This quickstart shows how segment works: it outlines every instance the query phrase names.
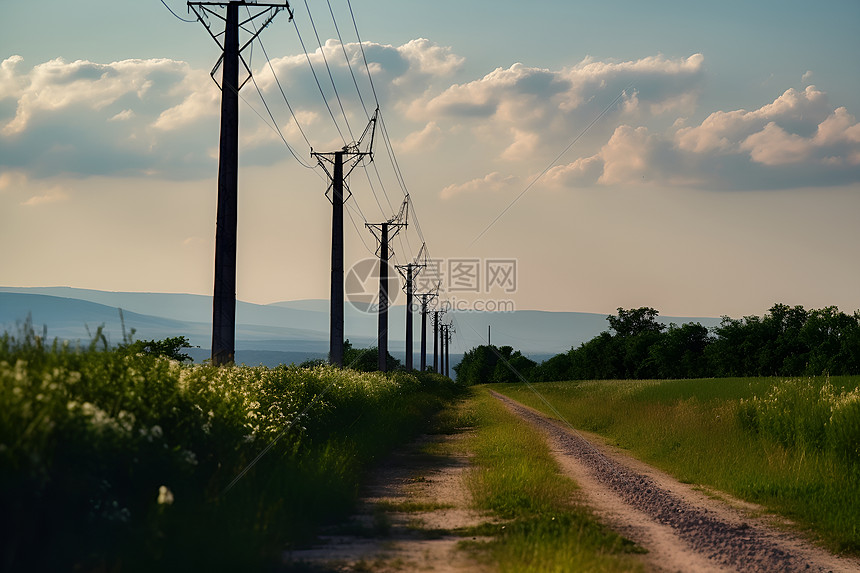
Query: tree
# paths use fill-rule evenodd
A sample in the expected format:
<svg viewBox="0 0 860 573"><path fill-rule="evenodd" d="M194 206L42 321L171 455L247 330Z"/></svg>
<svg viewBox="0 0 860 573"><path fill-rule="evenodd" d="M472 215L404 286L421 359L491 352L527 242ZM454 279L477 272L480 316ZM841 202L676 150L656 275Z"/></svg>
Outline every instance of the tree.
<svg viewBox="0 0 860 573"><path fill-rule="evenodd" d="M119 347L123 350L133 354L138 354L140 353L166 357L170 359L182 362L192 360L191 356L180 351L184 349L192 347L186 337L182 336L172 337L161 340L140 340L131 342L127 342Z"/></svg>
<svg viewBox="0 0 860 573"><path fill-rule="evenodd" d="M608 315L607 319L610 325L610 329L615 331L616 335L622 337L630 337L642 334L653 334L662 332L666 327L655 320L660 313L652 308L648 307L626 310L619 307L617 316Z"/></svg>
<svg viewBox="0 0 860 573"><path fill-rule="evenodd" d="M698 323L687 323L680 326L672 323L668 329L649 349L650 356L656 369L658 378L696 378L708 376L708 364L705 354L705 350L712 341L707 328Z"/></svg>
<svg viewBox="0 0 860 573"><path fill-rule="evenodd" d="M378 371L378 348L374 347L363 349L358 349L354 348L348 339L344 341L344 366L350 369L367 372L373 372ZM401 362L389 353L387 353L387 371L391 372L401 368Z"/></svg>

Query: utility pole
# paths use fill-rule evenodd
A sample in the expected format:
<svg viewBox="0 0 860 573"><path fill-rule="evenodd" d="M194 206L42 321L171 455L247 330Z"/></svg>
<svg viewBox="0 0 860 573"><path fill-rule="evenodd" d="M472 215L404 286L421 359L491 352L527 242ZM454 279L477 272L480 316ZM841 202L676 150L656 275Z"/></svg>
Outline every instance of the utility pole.
<svg viewBox="0 0 860 573"><path fill-rule="evenodd" d="M391 251L389 243L397 234L400 230L407 227L408 219L408 209L409 197L407 196L402 205L399 213L387 221L377 224L364 223L377 239L379 246L378 254L380 261L379 273L380 279L378 310L378 371L387 372L388 338L388 315L389 299L388 294L389 290L388 278L389 262Z"/></svg>
<svg viewBox="0 0 860 573"><path fill-rule="evenodd" d="M339 367L343 367L344 343L344 259L343 214L344 203L352 196L346 183L347 177L363 158L369 157L372 162L372 148L378 111L377 109L358 141L344 147L338 151L326 153L311 153L329 176L331 183L326 193L332 205L332 233L331 256L330 297L330 340L329 363ZM361 144L369 132L370 140L366 151L361 151ZM344 156L349 160L349 170L344 174Z"/></svg>
<svg viewBox="0 0 860 573"><path fill-rule="evenodd" d="M445 339L446 341L445 331L448 325L442 324L440 327L440 374L444 375L446 370L445 359Z"/></svg>
<svg viewBox="0 0 860 573"><path fill-rule="evenodd" d="M413 323L412 310L414 291L414 281L420 272L427 264L413 262L406 265L397 265L396 267L405 281L404 288L407 294L406 309L406 355L405 366L407 371L413 371ZM420 260L426 245L422 245L421 249L415 259Z"/></svg>
<svg viewBox="0 0 860 573"><path fill-rule="evenodd" d="M421 296L421 353L420 364L422 372L426 370L427 364L427 347L426 343L428 306L428 302L438 295L432 291L431 293L421 293L416 296Z"/></svg>
<svg viewBox="0 0 860 573"><path fill-rule="evenodd" d="M491 340L491 325L488 325L488 346L490 346L492 345Z"/></svg>
<svg viewBox="0 0 860 573"><path fill-rule="evenodd" d="M210 74L216 82L215 75L218 68L222 67L221 92L221 121L216 226L215 269L213 303L213 321L211 359L214 365L224 365L232 363L235 357L236 268L238 183L238 93L252 73L241 54L281 10L287 9L293 18L288 2L273 4L252 3L245 0L232 0L228 2L188 2L187 4L224 52ZM245 25L264 15L266 19L244 44L240 46L240 28L247 31ZM215 34L210 27L209 20L210 15L224 22L224 32ZM240 85L239 79L240 60L249 75ZM239 6L248 6L249 14L246 20L240 21ZM216 10L226 6L226 11L223 16ZM254 16L250 14L251 7L258 12Z"/></svg>
<svg viewBox="0 0 860 573"><path fill-rule="evenodd" d="M440 338L441 326L439 321L441 316L445 311L436 310L434 313L434 348L433 371L436 373L442 373L443 365L440 360L440 344L441 336Z"/></svg>
<svg viewBox="0 0 860 573"><path fill-rule="evenodd" d="M450 373L449 369L450 365L450 356L449 351L450 343L452 336L455 331L452 324L445 325L444 347L445 347L444 353L445 359L445 376L450 378Z"/></svg>

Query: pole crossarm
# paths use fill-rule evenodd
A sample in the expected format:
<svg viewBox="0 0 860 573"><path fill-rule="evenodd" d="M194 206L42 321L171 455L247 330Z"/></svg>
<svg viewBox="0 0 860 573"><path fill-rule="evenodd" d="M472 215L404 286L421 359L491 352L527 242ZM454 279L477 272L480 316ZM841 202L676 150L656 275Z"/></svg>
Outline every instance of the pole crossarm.
<svg viewBox="0 0 860 573"><path fill-rule="evenodd" d="M352 197L352 193L346 181L354 169L366 158L373 162L373 142L378 111L378 107L373 116L369 121L362 136L357 141L344 146L341 150L332 152L315 152L311 148L311 154L326 173L330 182L325 194L327 198L331 201L329 193L332 189L334 178L333 172L328 168L334 165L336 154L340 155L345 164L343 183L345 190L344 202ZM365 151L362 151L362 145L368 133L370 137Z"/></svg>
<svg viewBox="0 0 860 573"><path fill-rule="evenodd" d="M374 224L375 223L365 223L365 227L368 228L376 239L378 245L375 254L379 257L382 244L382 229L383 225L386 225L389 233L388 238L389 243L388 247L389 253L389 257L394 255L394 251L390 244L394 237L399 233L401 229L407 227L407 223L393 223L390 221L386 221L386 222Z"/></svg>
<svg viewBox="0 0 860 573"><path fill-rule="evenodd" d="M212 7L222 8L229 4L248 7L249 17L239 22L238 27L250 35L249 39L239 47L239 58L249 76L235 88L237 92L245 85L252 75L251 69L242 54L245 50L271 22L280 11L287 9L291 22L293 18L293 12L288 2L276 3L259 3L242 0L231 0L227 2L186 2L189 9L193 11L198 20L203 24L207 31L222 51L221 55L209 75L223 91L223 85L218 84L215 74L223 62L225 46L221 38L225 35L227 18ZM225 23L225 31L215 33L210 24L209 19L210 15ZM263 16L265 16L265 20L258 28L250 29L246 25ZM254 14L250 13L250 7L259 8L265 8Z"/></svg>
<svg viewBox="0 0 860 573"><path fill-rule="evenodd" d="M416 279L425 265L414 263L409 263L405 265L394 265L405 282L402 289L405 292L409 286L409 283ZM415 296L420 296L419 294L415 294Z"/></svg>

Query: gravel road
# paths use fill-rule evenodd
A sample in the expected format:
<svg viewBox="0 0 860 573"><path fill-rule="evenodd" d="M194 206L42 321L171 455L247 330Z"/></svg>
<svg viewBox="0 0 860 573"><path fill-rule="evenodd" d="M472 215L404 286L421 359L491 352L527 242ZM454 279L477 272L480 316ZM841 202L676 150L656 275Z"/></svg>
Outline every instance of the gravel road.
<svg viewBox="0 0 860 573"><path fill-rule="evenodd" d="M775 528L764 519L733 505L709 497L659 471L609 448L596 439L586 439L582 433L498 393L493 392L512 412L544 433L564 471L578 482L587 503L614 528L649 550L647 561L653 569L679 571L807 572L860 571L858 561L832 555L781 528Z"/></svg>

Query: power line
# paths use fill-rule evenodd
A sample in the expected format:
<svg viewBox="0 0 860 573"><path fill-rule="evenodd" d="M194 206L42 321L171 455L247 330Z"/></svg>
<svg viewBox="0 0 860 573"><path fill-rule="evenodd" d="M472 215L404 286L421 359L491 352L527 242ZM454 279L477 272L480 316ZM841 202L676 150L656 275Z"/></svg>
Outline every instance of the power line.
<svg viewBox="0 0 860 573"><path fill-rule="evenodd" d="M377 108L380 107L378 98L372 78L361 38L360 37L357 26L355 17L350 0L346 0L348 5L354 28L359 44L369 81Z"/></svg>
<svg viewBox="0 0 860 573"><path fill-rule="evenodd" d="M197 20L193 20L185 19L181 17L172 9L169 6L165 1L166 0L161 0L161 2L168 10L171 14L179 20L186 23L195 23L196 21Z"/></svg>
<svg viewBox="0 0 860 573"><path fill-rule="evenodd" d="M364 110L365 114L369 119L370 116L357 82L357 80L353 71L351 63L348 55L331 5L330 0L326 0L334 25L347 65L358 95L361 105Z"/></svg>
<svg viewBox="0 0 860 573"><path fill-rule="evenodd" d="M307 1L305 0L304 3L308 13L309 19L320 49L324 62L335 96L337 100L348 131L352 142L356 140L353 134L346 114L339 94L334 81L333 75L326 56L324 48L321 41Z"/></svg>
<svg viewBox="0 0 860 573"><path fill-rule="evenodd" d="M341 138L344 144L346 144L346 139L342 132L328 103L328 100L322 88L309 54L295 20L294 18L293 23L295 28L303 50L312 73L319 91L322 97L324 105L328 111L337 131Z"/></svg>
<svg viewBox="0 0 860 573"><path fill-rule="evenodd" d="M626 92L633 84L631 83L621 91L617 97L598 114L555 158L546 166L542 172L532 179L532 180L521 193L498 214L483 231L476 236L469 245L470 248L473 245L490 230L495 223L539 180L547 173L572 146L580 140L591 127L595 124L623 97Z"/></svg>
<svg viewBox="0 0 860 573"><path fill-rule="evenodd" d="M266 122L269 127L274 129L286 146L292 156L305 168L314 169L314 167L304 162L295 152L292 147L287 141L276 121L256 81L255 77L251 75L252 82L268 114L272 121L271 125ZM254 111L262 120L262 115L255 110ZM242 100L247 102L243 96Z"/></svg>
<svg viewBox="0 0 860 573"><path fill-rule="evenodd" d="M286 95L266 50L261 39L258 35L257 40L263 52L270 70L274 78L287 107L296 125L309 148L312 147L309 140L301 126L295 113ZM250 15L250 8L246 7L249 13ZM254 23L255 33L256 31L256 26Z"/></svg>

